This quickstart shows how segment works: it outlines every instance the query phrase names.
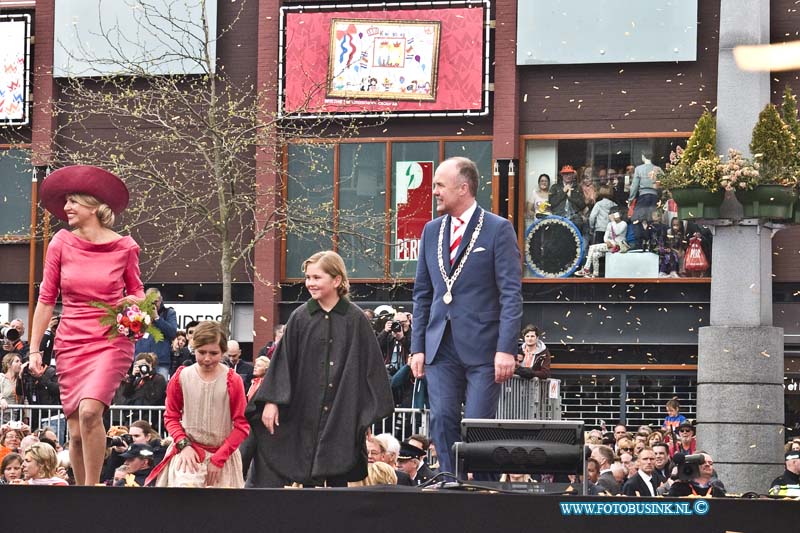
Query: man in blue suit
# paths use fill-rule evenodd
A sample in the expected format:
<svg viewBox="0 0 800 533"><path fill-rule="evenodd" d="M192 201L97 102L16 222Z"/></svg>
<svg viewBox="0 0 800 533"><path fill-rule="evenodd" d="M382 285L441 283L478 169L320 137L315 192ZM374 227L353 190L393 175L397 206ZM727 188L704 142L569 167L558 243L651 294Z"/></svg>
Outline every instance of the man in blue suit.
<svg viewBox="0 0 800 533"><path fill-rule="evenodd" d="M460 439L461 405L463 401L467 418L495 418L501 384L513 376L522 312L521 283L521 258L514 229L509 221L484 210L476 202L479 174L475 163L466 158L453 157L440 164L434 175L433 190L439 217L426 224L423 232L413 295L412 370L417 379L427 375L429 400L431 411L431 435L436 446L441 472L454 472L452 445Z"/></svg>

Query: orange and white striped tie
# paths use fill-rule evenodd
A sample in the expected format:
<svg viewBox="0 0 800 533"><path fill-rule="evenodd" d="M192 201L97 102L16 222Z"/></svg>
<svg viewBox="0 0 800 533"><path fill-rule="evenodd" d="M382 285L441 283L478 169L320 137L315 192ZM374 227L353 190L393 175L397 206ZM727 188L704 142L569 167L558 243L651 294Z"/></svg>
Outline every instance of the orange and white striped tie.
<svg viewBox="0 0 800 533"><path fill-rule="evenodd" d="M452 226L451 230L450 249L450 266L454 264L457 254L465 229L465 223L460 217L452 217L451 222Z"/></svg>

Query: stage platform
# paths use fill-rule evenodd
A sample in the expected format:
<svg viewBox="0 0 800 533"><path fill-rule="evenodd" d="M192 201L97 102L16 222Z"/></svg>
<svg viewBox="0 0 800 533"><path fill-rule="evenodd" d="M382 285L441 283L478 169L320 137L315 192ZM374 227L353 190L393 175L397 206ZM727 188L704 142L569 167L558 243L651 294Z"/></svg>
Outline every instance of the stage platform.
<svg viewBox="0 0 800 533"><path fill-rule="evenodd" d="M800 502L781 500L708 499L707 513L684 516L562 516L562 504L585 502L623 505L650 503L682 503L693 509L696 499L617 498L543 495L469 493L453 491L423 492L410 488L306 489L249 489L245 490L2 486L0 492L4 522L9 530L31 532L171 532L223 532L227 533L262 532L405 532L538 532L589 531L593 533L631 531L630 527L655 526L671 531L734 532L796 531L800 515Z"/></svg>

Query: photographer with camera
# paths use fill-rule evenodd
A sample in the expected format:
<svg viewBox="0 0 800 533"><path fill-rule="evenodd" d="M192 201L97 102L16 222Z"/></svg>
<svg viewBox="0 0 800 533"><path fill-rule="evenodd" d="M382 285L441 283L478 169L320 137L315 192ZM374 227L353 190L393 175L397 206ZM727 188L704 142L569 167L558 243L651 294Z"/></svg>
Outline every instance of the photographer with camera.
<svg viewBox="0 0 800 533"><path fill-rule="evenodd" d="M382 331L378 336L378 341L384 355L384 362L390 377L395 375L400 368L405 365L410 353L411 337L411 325L408 314L403 312L396 312L392 320L387 320Z"/></svg>
<svg viewBox="0 0 800 533"><path fill-rule="evenodd" d="M677 452L673 458L677 472L668 494L670 496L688 496L692 495L696 497L725 497L726 493L722 484L715 476L713 466L714 462L709 454L702 452L696 454L686 455Z"/></svg>
<svg viewBox="0 0 800 533"><path fill-rule="evenodd" d="M163 306L163 299L159 290L155 288L148 288L145 295L157 294L158 299L155 305L156 314L153 318L153 325L163 333L164 339L156 343L151 336L147 335L136 342L135 349L135 354L146 353L154 353L157 357L156 364L151 365L152 371L162 375L165 381L169 380L172 357L172 342L177 334L177 316L174 308Z"/></svg>
<svg viewBox="0 0 800 533"><path fill-rule="evenodd" d="M114 472L126 463L126 453L135 446L147 445L152 452L150 468L160 463L167 451L158 434L147 420L136 420L131 424L129 429L122 427L116 436L108 436L105 443L109 449L108 456L104 465L100 481L107 483L114 479ZM146 473L142 478L146 478Z"/></svg>
<svg viewBox="0 0 800 533"><path fill-rule="evenodd" d="M158 364L156 353L138 353L136 357L131 372L126 378L122 387L123 405L163 406L165 401L167 383L165 378L155 370Z"/></svg>
<svg viewBox="0 0 800 533"><path fill-rule="evenodd" d="M22 340L25 330L24 323L19 319L15 319L8 323L4 323L0 329L0 335L2 338L2 352L0 355L1 358L10 353L17 353L23 362L27 361L29 350L29 344Z"/></svg>
<svg viewBox="0 0 800 533"><path fill-rule="evenodd" d="M60 396L60 390L55 367L48 364L41 366L39 370L32 369L27 362L22 365L21 378L23 396L29 405L57 405L61 403ZM31 410L31 427L39 427L41 415L41 411L37 410Z"/></svg>
<svg viewBox="0 0 800 533"><path fill-rule="evenodd" d="M61 319L61 315L54 315L50 320L40 342L39 349L42 359L42 365L47 366L51 364L54 354L54 345L58 327Z"/></svg>

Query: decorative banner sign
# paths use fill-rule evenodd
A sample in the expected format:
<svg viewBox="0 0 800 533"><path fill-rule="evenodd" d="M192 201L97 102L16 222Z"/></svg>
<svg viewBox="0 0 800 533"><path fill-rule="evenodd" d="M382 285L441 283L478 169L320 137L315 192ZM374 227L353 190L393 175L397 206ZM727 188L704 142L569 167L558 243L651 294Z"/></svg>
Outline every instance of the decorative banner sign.
<svg viewBox="0 0 800 533"><path fill-rule="evenodd" d="M30 15L0 15L0 124L29 124L28 104L30 63Z"/></svg>
<svg viewBox="0 0 800 533"><path fill-rule="evenodd" d="M330 40L330 59L327 82L327 97L436 101L437 73L439 48L440 22L371 20L353 19L333 19L331 23Z"/></svg>
<svg viewBox="0 0 800 533"><path fill-rule="evenodd" d="M308 9L298 6L283 7L285 36L282 52L280 100L281 113L314 116L331 113L352 116L379 113L389 116L408 114L431 116L476 116L488 114L488 63L486 59L488 12L488 3L481 0L448 1L448 8L336 11L339 5ZM452 7L460 4L468 7Z"/></svg>
<svg viewBox="0 0 800 533"><path fill-rule="evenodd" d="M186 325L193 321L202 321L206 320L221 321L222 317L222 303L173 303L165 302L164 305L175 310L177 317L178 329L186 330Z"/></svg>
<svg viewBox="0 0 800 533"><path fill-rule="evenodd" d="M433 199L432 190L433 162L400 161L396 163L395 184L395 203L397 244L395 248L395 261L414 261L418 259L423 226L432 219L432 203Z"/></svg>

